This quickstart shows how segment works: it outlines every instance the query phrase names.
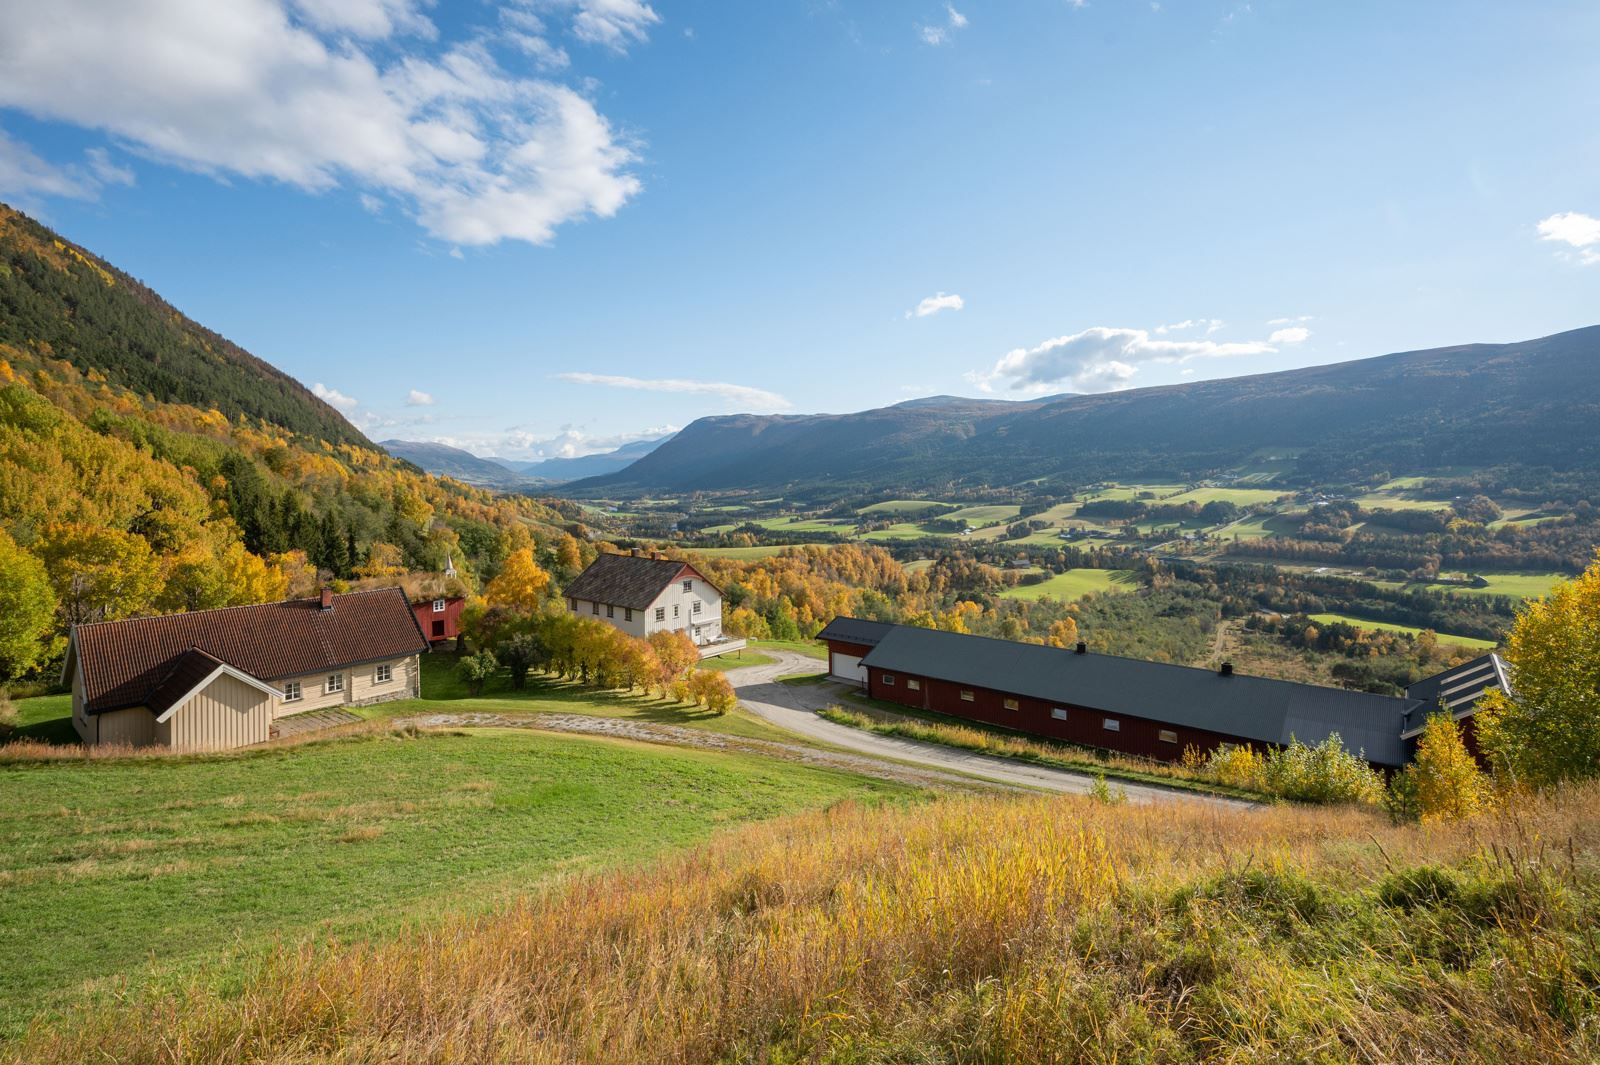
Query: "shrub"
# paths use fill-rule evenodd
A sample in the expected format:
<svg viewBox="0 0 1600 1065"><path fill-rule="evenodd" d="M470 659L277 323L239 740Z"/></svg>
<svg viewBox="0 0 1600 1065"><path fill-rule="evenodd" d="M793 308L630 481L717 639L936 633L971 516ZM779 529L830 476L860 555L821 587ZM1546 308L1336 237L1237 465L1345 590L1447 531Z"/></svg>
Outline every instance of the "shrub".
<svg viewBox="0 0 1600 1065"><path fill-rule="evenodd" d="M1310 803L1378 803L1385 795L1383 778L1361 758L1347 751L1336 732L1314 747L1293 739L1287 747L1269 749L1261 753L1248 746L1222 745L1212 752L1202 769L1205 778L1220 784L1259 791L1275 797Z"/></svg>
<svg viewBox="0 0 1600 1065"><path fill-rule="evenodd" d="M457 664L457 676L468 684L473 696L480 695L487 680L491 678L499 668L499 664L494 655L486 650L465 657Z"/></svg>
<svg viewBox="0 0 1600 1065"><path fill-rule="evenodd" d="M1415 760L1391 783L1389 808L1396 817L1419 819L1424 822L1465 819L1486 810L1492 801L1487 779L1463 743L1458 726L1448 713L1439 712L1430 716L1419 741Z"/></svg>

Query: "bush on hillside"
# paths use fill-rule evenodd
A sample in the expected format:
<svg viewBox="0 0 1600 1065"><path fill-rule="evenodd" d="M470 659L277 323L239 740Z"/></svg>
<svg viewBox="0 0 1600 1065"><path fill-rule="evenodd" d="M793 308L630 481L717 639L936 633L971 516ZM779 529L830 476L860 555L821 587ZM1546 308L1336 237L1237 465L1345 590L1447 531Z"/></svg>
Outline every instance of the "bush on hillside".
<svg viewBox="0 0 1600 1065"><path fill-rule="evenodd" d="M1311 803L1378 803L1385 794L1383 778L1360 757L1347 751L1336 732L1312 747L1292 738L1290 745L1259 752L1249 746L1223 745L1211 752L1200 766L1202 777L1219 784L1259 791L1278 798Z"/></svg>

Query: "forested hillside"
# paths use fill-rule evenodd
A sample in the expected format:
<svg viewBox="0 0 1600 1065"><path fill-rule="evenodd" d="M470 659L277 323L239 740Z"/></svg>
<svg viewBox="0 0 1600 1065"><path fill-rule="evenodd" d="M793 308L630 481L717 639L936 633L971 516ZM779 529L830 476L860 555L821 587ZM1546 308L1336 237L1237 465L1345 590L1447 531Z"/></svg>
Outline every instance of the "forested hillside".
<svg viewBox="0 0 1600 1065"><path fill-rule="evenodd" d="M152 293L8 209L0 214L4 313L0 318L0 683L51 676L70 624L261 601L310 592L320 583L423 581L454 559L461 583L473 588L517 548L532 547L553 565L576 554L577 509L495 494L422 473L382 452L291 379L182 317Z"/></svg>

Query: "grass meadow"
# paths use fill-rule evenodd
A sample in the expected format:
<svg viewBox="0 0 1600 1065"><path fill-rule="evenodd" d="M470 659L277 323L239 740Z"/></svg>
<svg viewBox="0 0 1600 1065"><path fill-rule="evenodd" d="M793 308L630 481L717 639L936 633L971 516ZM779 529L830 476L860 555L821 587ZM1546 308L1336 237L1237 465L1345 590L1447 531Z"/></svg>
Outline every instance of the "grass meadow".
<svg viewBox="0 0 1600 1065"><path fill-rule="evenodd" d="M1309 616L1311 620L1320 624L1344 623L1360 629L1387 632L1409 633L1414 636L1420 634L1424 629L1395 623L1374 621L1349 615L1330 613L1322 613ZM1498 645L1496 641L1436 632L1439 642L1482 650L1492 649Z"/></svg>
<svg viewBox="0 0 1600 1065"><path fill-rule="evenodd" d="M1064 601L1072 601L1091 593L1104 594L1136 591L1138 584L1132 571L1087 569L1080 568L1053 575L1043 582L1011 587L1000 593L1004 597L1036 600L1048 596Z"/></svg>
<svg viewBox="0 0 1600 1065"><path fill-rule="evenodd" d="M9 1054L34 1065L85 1061L679 1063L724 1062L1438 1062L1477 1063L1587 1061L1600 1056L1594 923L1600 904L1600 789L1590 787L1461 825L1398 828L1379 815L1347 808L1230 810L1177 804L1113 805L1087 798L949 798L908 806L840 805L723 833L693 851L622 871L583 872L508 905L384 939L284 947L231 983L203 973L177 987L152 987L35 1032Z"/></svg>

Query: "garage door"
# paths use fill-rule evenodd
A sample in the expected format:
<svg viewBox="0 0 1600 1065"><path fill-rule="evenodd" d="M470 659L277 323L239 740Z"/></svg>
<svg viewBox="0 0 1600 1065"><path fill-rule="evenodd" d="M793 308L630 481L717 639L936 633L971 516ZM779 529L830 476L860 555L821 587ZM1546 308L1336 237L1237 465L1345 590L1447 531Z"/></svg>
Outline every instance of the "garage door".
<svg viewBox="0 0 1600 1065"><path fill-rule="evenodd" d="M861 664L861 657L843 654L830 651L830 676L836 679L858 684L864 683L866 674Z"/></svg>

